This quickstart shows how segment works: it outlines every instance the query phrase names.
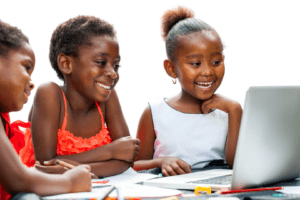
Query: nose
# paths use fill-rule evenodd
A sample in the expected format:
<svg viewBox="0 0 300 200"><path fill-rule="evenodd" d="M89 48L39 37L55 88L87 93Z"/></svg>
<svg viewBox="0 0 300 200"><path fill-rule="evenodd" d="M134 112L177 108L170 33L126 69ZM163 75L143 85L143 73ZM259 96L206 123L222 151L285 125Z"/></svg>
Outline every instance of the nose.
<svg viewBox="0 0 300 200"><path fill-rule="evenodd" d="M118 76L113 66L108 66L105 72L105 76L107 76L114 80L114 78L115 80Z"/></svg>
<svg viewBox="0 0 300 200"><path fill-rule="evenodd" d="M34 85L31 79L29 82L29 84L30 90L34 89Z"/></svg>
<svg viewBox="0 0 300 200"><path fill-rule="evenodd" d="M201 70L200 73L202 76L212 76L214 73L213 67L208 64L210 63L203 63L203 64L199 69Z"/></svg>

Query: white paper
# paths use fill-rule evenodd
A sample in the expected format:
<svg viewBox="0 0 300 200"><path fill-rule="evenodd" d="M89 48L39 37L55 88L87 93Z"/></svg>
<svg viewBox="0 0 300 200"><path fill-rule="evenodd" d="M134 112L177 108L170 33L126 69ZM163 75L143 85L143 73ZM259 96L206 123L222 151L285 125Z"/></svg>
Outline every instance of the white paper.
<svg viewBox="0 0 300 200"><path fill-rule="evenodd" d="M123 198L130 197L140 197L144 198L159 197L165 197L174 196L182 194L182 191L170 189L161 188L157 187L141 185L137 184L127 184L125 185L119 185L118 188L120 192L123 196ZM117 197L117 194L115 189L109 196L110 197Z"/></svg>
<svg viewBox="0 0 300 200"><path fill-rule="evenodd" d="M42 197L42 200L52 200L56 199L59 200L66 199L70 199L93 198L97 198L101 196L103 196L103 194L106 194L109 189L109 187L105 187L103 188L93 188L91 192L87 192L71 193L62 194L58 195L54 195Z"/></svg>
<svg viewBox="0 0 300 200"><path fill-rule="evenodd" d="M288 194L300 194L300 186L284 186L282 190L277 190L275 191L283 193Z"/></svg>
<svg viewBox="0 0 300 200"><path fill-rule="evenodd" d="M182 191L170 189L161 188L149 186L140 185L136 184L128 184L126 185L119 185L118 188L123 197L140 197L144 198L159 197L164 197L180 195ZM96 198L103 195L103 193L107 193L108 187L103 187L105 188L93 188L91 192L69 193L65 194L42 197L43 200L51 200L55 199L59 200L64 199L71 199L92 198ZM116 190L114 190L110 193L109 197L117 197L117 195Z"/></svg>
<svg viewBox="0 0 300 200"><path fill-rule="evenodd" d="M129 168L129 169L121 174L104 178L102 179L92 179L92 186L95 187L95 186L110 185L120 185L132 183L138 183L147 180L159 177L158 175L149 174L143 173L138 173L131 168ZM93 183L94 182L98 181L102 181L104 180L108 180L109 182L105 184L101 183Z"/></svg>

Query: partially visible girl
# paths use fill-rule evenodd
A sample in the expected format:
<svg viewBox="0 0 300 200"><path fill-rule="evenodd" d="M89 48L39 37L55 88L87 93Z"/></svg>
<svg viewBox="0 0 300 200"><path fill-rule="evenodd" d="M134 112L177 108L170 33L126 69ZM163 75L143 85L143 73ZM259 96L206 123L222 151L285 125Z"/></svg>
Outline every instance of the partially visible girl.
<svg viewBox="0 0 300 200"><path fill-rule="evenodd" d="M43 173L33 168L26 168L21 162L11 143L10 138L14 138L15 133L10 123L9 112L21 110L23 106L27 101L31 91L34 86L31 80L31 75L34 69L35 63L35 56L33 51L29 44L28 39L19 29L1 21L0 22L0 109L0 185L0 199L9 199L12 194L21 193L28 193L32 192L41 195L48 195L72 192L91 191L91 177L89 172L90 166L81 166L68 171L62 175L51 175ZM32 194L28 194L27 199L40 198ZM22 195L18 194L12 198L16 199L19 197L26 198L26 194Z"/></svg>
<svg viewBox="0 0 300 200"><path fill-rule="evenodd" d="M139 147L139 140L130 137L128 128L123 115L117 94L114 88L118 82L120 62L119 46L113 26L105 21L91 16L78 16L59 25L52 35L50 47L50 61L59 78L64 81L62 87L52 82L41 85L37 90L32 109L29 118L31 122L31 130L27 129L25 135L26 145L21 151L21 159L28 166L35 165L35 160L43 165L37 164L36 168L49 173L63 173L65 168L58 166L44 169L44 165L48 165L47 160L59 158L66 159L70 163L76 165L80 163L88 164L95 175L101 177L109 176L121 173L130 167L138 153Z"/></svg>
<svg viewBox="0 0 300 200"><path fill-rule="evenodd" d="M159 168L165 176L182 174L216 165L220 167L226 167L226 162L229 167L233 165L241 118L242 110L240 104L215 93L222 81L225 70L224 63L223 44L218 34L211 26L200 20L193 18L194 15L192 11L182 7L176 9L167 11L162 18L162 27L163 37L166 42L166 48L168 59L164 61L164 67L168 75L173 78L174 85L178 81L181 86L181 92L172 98L164 99L158 103L150 103L142 115L139 124L137 135L141 142L141 149L134 165L134 169L139 170L146 170L155 168Z"/></svg>

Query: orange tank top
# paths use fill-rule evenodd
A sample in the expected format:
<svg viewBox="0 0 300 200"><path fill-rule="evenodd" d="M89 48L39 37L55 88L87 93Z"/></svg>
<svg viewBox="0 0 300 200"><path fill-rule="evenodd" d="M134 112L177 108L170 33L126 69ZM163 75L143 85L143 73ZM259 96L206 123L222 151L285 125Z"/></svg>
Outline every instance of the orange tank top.
<svg viewBox="0 0 300 200"><path fill-rule="evenodd" d="M58 129L57 142L56 155L67 155L76 154L91 150L98 147L111 143L111 138L108 130L104 122L103 115L101 111L100 107L96 101L95 103L101 117L102 128L99 133L92 137L83 139L82 137L78 137L73 135L73 134L66 130L67 120L67 104L64 92L62 91L64 102L65 109L65 113L63 123L61 129ZM28 127L25 132L25 144L24 148L20 152L20 157L23 163L29 167L33 166L35 164L34 151L31 136L31 131Z"/></svg>
<svg viewBox="0 0 300 200"><path fill-rule="evenodd" d="M16 151L17 155L18 154L20 149L24 146L24 137L22 132L19 128L19 126L26 128L30 127L30 123L25 123L21 121L18 120L18 121L11 123L10 122L9 114L7 113L0 113L0 121L2 117L3 118L7 137L8 137L13 146ZM3 187L0 183L0 199L3 200L8 200L11 196Z"/></svg>

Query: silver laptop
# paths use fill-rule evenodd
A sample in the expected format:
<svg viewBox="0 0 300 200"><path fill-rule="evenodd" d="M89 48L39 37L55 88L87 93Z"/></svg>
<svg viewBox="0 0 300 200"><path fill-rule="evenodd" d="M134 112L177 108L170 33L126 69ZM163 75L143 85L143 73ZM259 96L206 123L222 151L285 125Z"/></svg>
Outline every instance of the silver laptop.
<svg viewBox="0 0 300 200"><path fill-rule="evenodd" d="M282 181L292 180L299 176L300 162L300 86L281 86L279 87L271 86L269 87L250 87L246 94L246 97L235 158L233 170L220 169L203 171L189 174L167 177L145 181L144 184L148 185L178 189L187 189L194 190L196 186L211 186L212 190L227 189L233 190L256 187ZM228 182L213 183L217 179L227 179Z"/></svg>

